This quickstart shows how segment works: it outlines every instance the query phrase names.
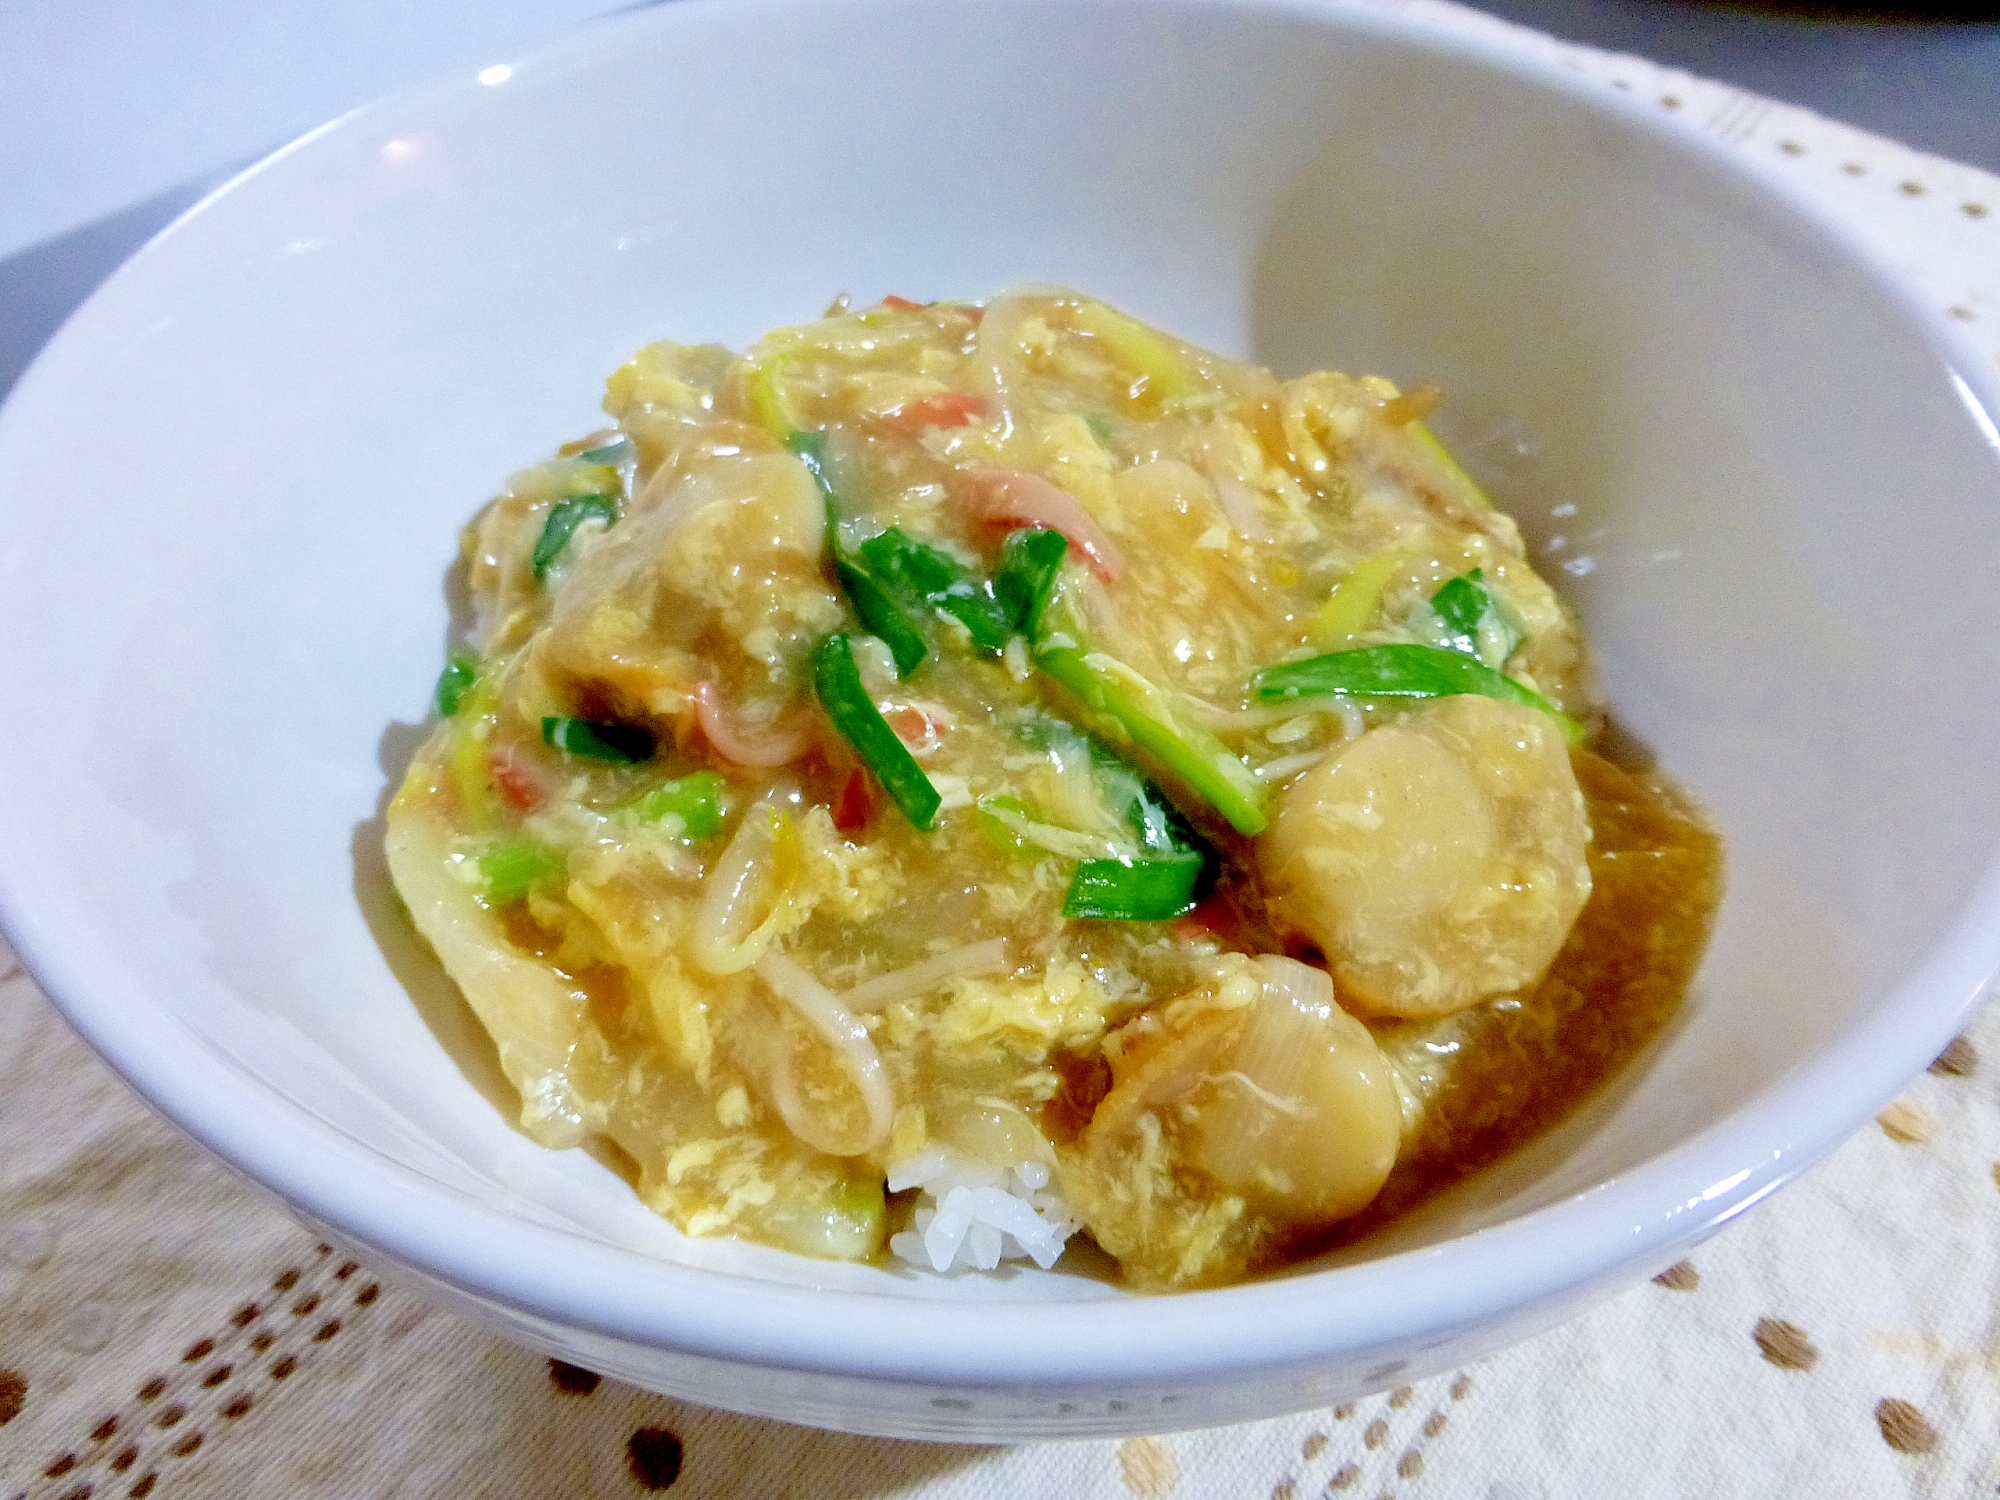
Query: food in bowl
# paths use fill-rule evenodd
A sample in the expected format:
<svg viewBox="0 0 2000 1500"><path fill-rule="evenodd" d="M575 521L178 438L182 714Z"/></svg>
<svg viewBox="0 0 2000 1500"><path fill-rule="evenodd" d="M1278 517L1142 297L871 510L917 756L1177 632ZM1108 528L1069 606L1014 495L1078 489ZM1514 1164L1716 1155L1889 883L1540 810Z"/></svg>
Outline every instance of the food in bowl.
<svg viewBox="0 0 2000 1500"><path fill-rule="evenodd" d="M888 301L770 334L747 353L654 343L609 378L606 410L617 423L523 473L466 528L462 553L477 620L438 685L439 722L389 809L388 861L412 917L493 1038L530 1135L555 1148L604 1137L630 1158L641 1198L690 1234L730 1234L817 1256L989 1269L1018 1258L1049 1267L1081 1230L1141 1288L1224 1283L1362 1229L1557 1118L1657 1030L1693 974L1720 891L1720 843L1662 777L1607 760L1577 623L1528 562L1517 532L1422 425L1437 391L1321 372L1291 381L1190 347L1096 300L1050 289L974 304Z"/></svg>

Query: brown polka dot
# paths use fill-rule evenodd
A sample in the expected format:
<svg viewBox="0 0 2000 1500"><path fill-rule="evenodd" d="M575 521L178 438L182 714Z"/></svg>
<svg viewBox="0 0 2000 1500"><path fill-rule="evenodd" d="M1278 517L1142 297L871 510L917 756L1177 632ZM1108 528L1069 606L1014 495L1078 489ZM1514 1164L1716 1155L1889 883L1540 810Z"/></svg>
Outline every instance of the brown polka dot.
<svg viewBox="0 0 2000 1500"><path fill-rule="evenodd" d="M121 1473L127 1470L135 1463L140 1450L135 1446L127 1446L109 1461L109 1466L112 1471Z"/></svg>
<svg viewBox="0 0 2000 1500"><path fill-rule="evenodd" d="M261 1311L260 1305L253 1302L240 1307L232 1316L231 1323L238 1328L244 1328L254 1321Z"/></svg>
<svg viewBox="0 0 2000 1500"><path fill-rule="evenodd" d="M317 1256L323 1257L330 1256L333 1252L333 1248L329 1243L323 1242L318 1242L315 1247L315 1252Z"/></svg>
<svg viewBox="0 0 2000 1500"><path fill-rule="evenodd" d="M1938 1435L1919 1409L1911 1403L1895 1398L1885 1398L1878 1403L1874 1413L1884 1441L1899 1452L1912 1455L1929 1453L1936 1446Z"/></svg>
<svg viewBox="0 0 2000 1500"><path fill-rule="evenodd" d="M358 1269L358 1263L350 1260L343 1263L335 1272L336 1279L345 1280L352 1276Z"/></svg>
<svg viewBox="0 0 2000 1500"><path fill-rule="evenodd" d="M1408 1405L1413 1398L1413 1388L1407 1385L1399 1387L1393 1391L1389 1398L1389 1404L1391 1408L1400 1409Z"/></svg>
<svg viewBox="0 0 2000 1500"><path fill-rule="evenodd" d="M19 1415L24 1406L28 1387L24 1377L12 1369L0 1369L0 1425L5 1425Z"/></svg>
<svg viewBox="0 0 2000 1500"><path fill-rule="evenodd" d="M1424 1424L1422 1431L1427 1438L1436 1438L1446 1427L1448 1419L1444 1411L1438 1411L1431 1414Z"/></svg>
<svg viewBox="0 0 2000 1500"><path fill-rule="evenodd" d="M1899 191L1907 196L1913 197L1920 196L1927 190L1923 183L1912 180L1906 180L1899 184Z"/></svg>
<svg viewBox="0 0 2000 1500"><path fill-rule="evenodd" d="M1364 1443L1371 1450L1380 1448L1386 1441L1388 1434L1388 1423L1379 1418L1372 1421L1364 1431Z"/></svg>
<svg viewBox="0 0 2000 1500"><path fill-rule="evenodd" d="M294 1357L287 1355L274 1362L270 1371L271 1378L278 1380L286 1379L297 1368L297 1362Z"/></svg>
<svg viewBox="0 0 2000 1500"><path fill-rule="evenodd" d="M333 1338L340 1330L342 1325L339 1319L329 1319L316 1329L313 1336L316 1342L325 1342Z"/></svg>
<svg viewBox="0 0 2000 1500"><path fill-rule="evenodd" d="M1358 1482L1362 1474L1360 1467L1352 1462L1348 1462L1329 1479L1328 1491L1349 1489Z"/></svg>
<svg viewBox="0 0 2000 1500"><path fill-rule="evenodd" d="M1960 305L1954 305L1946 310L1953 317L1961 321L1969 322L1974 320L1975 315L1971 308Z"/></svg>
<svg viewBox="0 0 2000 1500"><path fill-rule="evenodd" d="M662 1491L672 1486L680 1476L683 1460L683 1444L675 1433L665 1428L645 1427L634 1430L627 1443L628 1468L641 1487L649 1492Z"/></svg>
<svg viewBox="0 0 2000 1500"><path fill-rule="evenodd" d="M203 1388L211 1389L224 1383L233 1372L233 1366L225 1364L216 1367L208 1372L204 1377L201 1383Z"/></svg>
<svg viewBox="0 0 2000 1500"><path fill-rule="evenodd" d="M1297 1490L1297 1484L1293 1478L1288 1477L1276 1483L1271 1493L1271 1500L1296 1500Z"/></svg>
<svg viewBox="0 0 2000 1500"><path fill-rule="evenodd" d="M1328 1445L1329 1439L1325 1433L1315 1430L1306 1437L1302 1445L1302 1456L1305 1461L1310 1462L1316 1459Z"/></svg>
<svg viewBox="0 0 2000 1500"><path fill-rule="evenodd" d="M1127 1490L1138 1497L1159 1497L1171 1494L1178 1485L1181 1475L1179 1462L1172 1449L1159 1439L1142 1436L1121 1442L1118 1451L1121 1477Z"/></svg>
<svg viewBox="0 0 2000 1500"><path fill-rule="evenodd" d="M203 1434L199 1432L190 1434L174 1445L171 1451L175 1456L182 1457L189 1456L199 1449L203 1441Z"/></svg>
<svg viewBox="0 0 2000 1500"><path fill-rule="evenodd" d="M1354 1415L1356 1408L1355 1403L1343 1403L1335 1407L1333 1414L1337 1420L1348 1420ZM1996 1168L1996 1172L2000 1172L2000 1168Z"/></svg>
<svg viewBox="0 0 2000 1500"><path fill-rule="evenodd" d="M1968 216L1974 218L1985 218L1991 211L1987 204L1976 202L1968 202L1962 206L1962 211Z"/></svg>
<svg viewBox="0 0 2000 1500"><path fill-rule="evenodd" d="M156 1425L163 1429L172 1427L186 1416L186 1407L176 1403L168 1406L162 1410L156 1420Z"/></svg>
<svg viewBox="0 0 2000 1500"><path fill-rule="evenodd" d="M58 1500L88 1500L93 1493L93 1486L87 1482L75 1485L62 1493Z"/></svg>
<svg viewBox="0 0 2000 1500"><path fill-rule="evenodd" d="M132 1500L144 1500L144 1497L150 1494L157 1484L157 1472L149 1471L134 1484L128 1493Z"/></svg>
<svg viewBox="0 0 2000 1500"><path fill-rule="evenodd" d="M1802 143L1794 140L1787 140L1780 143L1779 149L1787 155L1796 156L1804 155L1806 148Z"/></svg>
<svg viewBox="0 0 2000 1500"><path fill-rule="evenodd" d="M261 1332L251 1340L251 1348L258 1353L266 1352L273 1346L275 1339L273 1335L268 1332Z"/></svg>
<svg viewBox="0 0 2000 1500"><path fill-rule="evenodd" d="M1776 1367L1793 1370L1810 1370L1818 1361L1820 1353L1803 1330L1788 1321L1760 1317L1754 1327L1753 1337L1765 1360Z"/></svg>
<svg viewBox="0 0 2000 1500"><path fill-rule="evenodd" d="M1675 95L1661 96L1660 105L1670 110L1676 110L1682 107L1682 100Z"/></svg>
<svg viewBox="0 0 2000 1500"><path fill-rule="evenodd" d="M73 1470L78 1464L78 1456L74 1453L67 1453L57 1459L44 1471L47 1478L60 1478Z"/></svg>
<svg viewBox="0 0 2000 1500"><path fill-rule="evenodd" d="M1419 1450L1411 1448L1400 1457L1397 1467L1398 1475L1405 1479L1414 1479L1423 1473L1423 1460Z"/></svg>
<svg viewBox="0 0 2000 1500"><path fill-rule="evenodd" d="M1967 1038L1961 1036L1954 1039L1929 1066L1929 1071L1934 1074L1949 1076L1969 1076L1977 1069L1978 1057L1976 1049Z"/></svg>
<svg viewBox="0 0 2000 1500"><path fill-rule="evenodd" d="M366 1306L372 1304L380 1294L380 1287L374 1283L368 1283L358 1290L354 1299L357 1306Z"/></svg>
<svg viewBox="0 0 2000 1500"><path fill-rule="evenodd" d="M1890 1138L1904 1144L1923 1144L1931 1138L1933 1127L1931 1120L1924 1111L1902 1100L1890 1104L1876 1117L1878 1125Z"/></svg>
<svg viewBox="0 0 2000 1500"><path fill-rule="evenodd" d="M1699 1272L1690 1260L1682 1259L1653 1278L1654 1283L1669 1290L1682 1291L1691 1291L1698 1288L1700 1281Z"/></svg>
<svg viewBox="0 0 2000 1500"><path fill-rule="evenodd" d="M572 1395L587 1396L594 1393L603 1378L594 1371L553 1358L548 1361L548 1372L551 1383L561 1392Z"/></svg>
<svg viewBox="0 0 2000 1500"><path fill-rule="evenodd" d="M1862 176L1866 171L1865 165L1859 162L1850 161L1843 164L1841 170L1849 176Z"/></svg>
<svg viewBox="0 0 2000 1500"><path fill-rule="evenodd" d="M214 1351L215 1346L212 1340L204 1338L189 1346L182 1356L182 1363L196 1363Z"/></svg>
<svg viewBox="0 0 2000 1500"><path fill-rule="evenodd" d="M289 1292L298 1285L302 1273L296 1267L283 1271L273 1282L274 1289L281 1293Z"/></svg>
<svg viewBox="0 0 2000 1500"><path fill-rule="evenodd" d="M109 1440L118 1430L118 1418L114 1415L104 1419L90 1434L91 1440L96 1443L101 1443Z"/></svg>
<svg viewBox="0 0 2000 1500"><path fill-rule="evenodd" d="M318 1295L313 1293L309 1293L296 1301L291 1308L293 1315L302 1317L309 1315L317 1309L320 1304L320 1299Z"/></svg>
<svg viewBox="0 0 2000 1500"><path fill-rule="evenodd" d="M220 1408L221 1415L232 1420L240 1418L245 1415L252 1409L253 1403L252 1398L246 1394L239 1394Z"/></svg>
<svg viewBox="0 0 2000 1500"><path fill-rule="evenodd" d="M167 1383L163 1377L154 1377L141 1387L137 1393L139 1400L148 1402L154 1400L164 1392Z"/></svg>
<svg viewBox="0 0 2000 1500"><path fill-rule="evenodd" d="M1454 1380L1449 1390L1450 1397L1454 1400L1463 1400L1469 1394L1472 1384L1468 1375L1460 1374Z"/></svg>

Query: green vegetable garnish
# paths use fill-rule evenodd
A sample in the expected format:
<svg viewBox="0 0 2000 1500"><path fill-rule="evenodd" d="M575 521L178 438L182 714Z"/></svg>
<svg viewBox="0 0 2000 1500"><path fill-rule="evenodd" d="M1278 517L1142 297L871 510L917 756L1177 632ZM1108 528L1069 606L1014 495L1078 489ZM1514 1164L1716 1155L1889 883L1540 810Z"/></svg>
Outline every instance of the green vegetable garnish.
<svg viewBox="0 0 2000 1500"><path fill-rule="evenodd" d="M1325 696L1344 697L1431 698L1474 693L1535 708L1554 717L1572 744L1582 737L1583 727L1539 694L1461 652L1414 644L1389 644L1336 652L1264 669L1251 678L1254 696L1261 704Z"/></svg>
<svg viewBox="0 0 2000 1500"><path fill-rule="evenodd" d="M567 498L557 503L550 512L532 554L533 571L538 579L543 578L548 569L566 548L577 528L587 520L600 520L607 528L618 520L618 499L610 494L598 493Z"/></svg>
<svg viewBox="0 0 2000 1500"><path fill-rule="evenodd" d="M979 579L947 552L910 538L898 528L892 527L860 544L858 555L873 577L905 597L960 620L980 651L1001 651L1016 625L996 595L994 585Z"/></svg>
<svg viewBox="0 0 2000 1500"><path fill-rule="evenodd" d="M899 676L906 678L928 655L927 643L912 620L867 570L836 549L836 569L864 628L882 640L889 648Z"/></svg>
<svg viewBox="0 0 2000 1500"><path fill-rule="evenodd" d="M814 652L814 684L816 695L833 725L847 739L890 796L918 829L928 831L933 828L942 797L870 698L861 679L848 636L835 633L822 639Z"/></svg>
<svg viewBox="0 0 2000 1500"><path fill-rule="evenodd" d="M620 436L606 444L586 450L574 456L579 462L615 468L633 458L633 447L628 437Z"/></svg>
<svg viewBox="0 0 2000 1500"><path fill-rule="evenodd" d="M1267 825L1263 807L1268 788L1212 734L1178 715L1169 696L1127 665L1101 652L1086 652L1073 646L1046 646L1037 651L1036 664L1081 699L1088 708L1116 722L1134 742L1143 747L1210 804L1241 834L1256 835Z"/></svg>
<svg viewBox="0 0 2000 1500"><path fill-rule="evenodd" d="M785 439L786 445L801 461L822 493L826 513L828 545L837 554L838 546L836 529L840 518L840 504L831 480L826 459L826 434L822 432L801 430L792 432Z"/></svg>
<svg viewBox="0 0 2000 1500"><path fill-rule="evenodd" d="M1439 460L1449 476L1460 486L1465 495L1477 508L1489 511L1494 509L1493 503L1482 487L1477 484L1439 440L1422 421L1411 421L1406 428Z"/></svg>
<svg viewBox="0 0 2000 1500"><path fill-rule="evenodd" d="M469 653L455 649L450 654L436 684L435 695L436 706L441 717L448 718L456 716L467 693L472 689L478 678L478 660Z"/></svg>
<svg viewBox="0 0 2000 1500"><path fill-rule="evenodd" d="M693 841L709 838L719 832L722 824L722 778L713 771L699 771L669 782L641 796L623 810L638 821L656 824L677 820L679 827L675 836Z"/></svg>
<svg viewBox="0 0 2000 1500"><path fill-rule="evenodd" d="M1523 639L1484 584L1482 571L1478 569L1449 581L1430 596L1430 608L1444 628L1444 638L1433 643L1473 657L1498 670Z"/></svg>
<svg viewBox="0 0 2000 1500"><path fill-rule="evenodd" d="M566 872L566 857L562 851L526 835L496 845L479 856L478 867L484 898L492 904L504 904L523 899L533 888L560 880Z"/></svg>
<svg viewBox="0 0 2000 1500"><path fill-rule="evenodd" d="M1008 619L1032 642L1038 638L1043 614L1051 597L1069 544L1061 532L1039 528L1025 528L1012 531L1003 543L992 587L995 596Z"/></svg>
<svg viewBox="0 0 2000 1500"><path fill-rule="evenodd" d="M1079 863L1066 896L1063 912L1064 917L1143 921L1167 920L1181 915L1196 905L1196 894L1206 862L1202 854L1191 852L1129 860L1087 860Z"/></svg>
<svg viewBox="0 0 2000 1500"><path fill-rule="evenodd" d="M551 715L542 720L543 737L547 744L570 755L622 764L636 763L648 759L654 752L655 742L651 733L637 726L615 722L597 722Z"/></svg>

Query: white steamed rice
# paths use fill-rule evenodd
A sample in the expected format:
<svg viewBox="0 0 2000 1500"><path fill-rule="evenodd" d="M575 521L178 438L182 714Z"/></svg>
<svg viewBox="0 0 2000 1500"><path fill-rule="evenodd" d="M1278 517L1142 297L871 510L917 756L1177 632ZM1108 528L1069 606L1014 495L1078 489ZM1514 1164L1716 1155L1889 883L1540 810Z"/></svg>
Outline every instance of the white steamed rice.
<svg viewBox="0 0 2000 1500"><path fill-rule="evenodd" d="M892 1193L921 1188L923 1194L912 1216L912 1228L891 1237L890 1250L904 1261L939 1272L961 1269L995 1270L1004 1260L1031 1260L1044 1270L1052 1267L1078 1225L1050 1184L1049 1167L1038 1161L1023 1162L1006 1171L979 1163L940 1147L932 1147L890 1167L887 1186Z"/></svg>

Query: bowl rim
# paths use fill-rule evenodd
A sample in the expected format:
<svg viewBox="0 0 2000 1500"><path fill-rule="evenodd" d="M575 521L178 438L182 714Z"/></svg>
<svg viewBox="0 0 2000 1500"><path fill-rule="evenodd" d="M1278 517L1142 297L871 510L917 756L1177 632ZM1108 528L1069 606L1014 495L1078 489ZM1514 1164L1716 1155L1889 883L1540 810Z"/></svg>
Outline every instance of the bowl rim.
<svg viewBox="0 0 2000 1500"><path fill-rule="evenodd" d="M1653 1271L1822 1157L1917 1074L1958 1031L2000 967L2000 851L1991 856L1922 962L1879 998L1872 1014L1706 1130L1632 1171L1498 1225L1376 1260L1173 1296L1174 1324L1163 1330L1147 1297L1041 1302L952 1301L785 1284L658 1259L572 1230L520 1219L378 1153L212 1053L151 999L142 979L97 953L0 798L0 930L67 1020L153 1107L228 1163L313 1218L437 1282L541 1319L609 1337L741 1365L967 1389L1147 1386L1309 1368L1376 1350L1408 1350L1543 1309L1544 1323L1579 1290ZM1494 38L1445 32L1414 18L1305 0L1087 0L1098 11L1151 6L1296 20L1490 71L1655 142L1704 170L1749 187L1840 260L1930 348L1996 451L2000 385L1968 338L1924 303L1881 256L1791 182L1725 144ZM377 116L435 109L482 86L466 68L342 114L264 158L183 213L95 292L40 353L0 410L0 480L15 449L29 449L39 408L99 351L79 330L116 314L159 243L270 175L309 168L315 143ZM719 10L783 13L803 4L872 8L884 0L681 0L675 5L609 16L509 59L517 67L611 55L635 32L670 34ZM1031 9L1036 0L989 0L999 8ZM919 1306L917 1320L882 1316Z"/></svg>

